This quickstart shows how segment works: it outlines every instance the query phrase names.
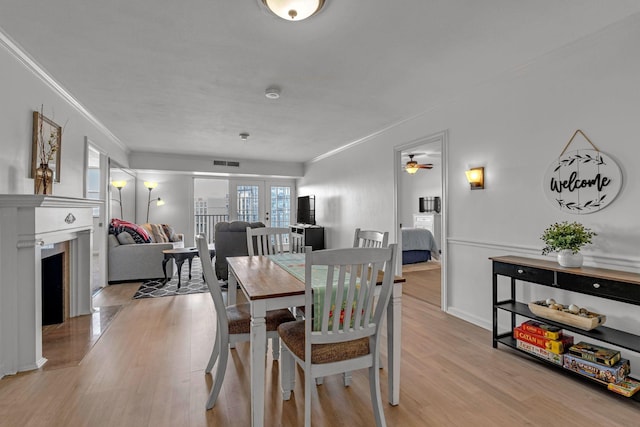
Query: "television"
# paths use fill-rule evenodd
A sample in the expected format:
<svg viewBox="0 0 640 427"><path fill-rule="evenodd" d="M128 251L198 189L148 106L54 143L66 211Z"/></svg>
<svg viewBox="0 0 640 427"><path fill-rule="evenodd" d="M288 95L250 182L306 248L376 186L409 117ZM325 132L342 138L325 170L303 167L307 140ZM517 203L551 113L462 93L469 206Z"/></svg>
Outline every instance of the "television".
<svg viewBox="0 0 640 427"><path fill-rule="evenodd" d="M299 196L297 199L297 210L296 223L301 224L316 225L315 218L315 196Z"/></svg>

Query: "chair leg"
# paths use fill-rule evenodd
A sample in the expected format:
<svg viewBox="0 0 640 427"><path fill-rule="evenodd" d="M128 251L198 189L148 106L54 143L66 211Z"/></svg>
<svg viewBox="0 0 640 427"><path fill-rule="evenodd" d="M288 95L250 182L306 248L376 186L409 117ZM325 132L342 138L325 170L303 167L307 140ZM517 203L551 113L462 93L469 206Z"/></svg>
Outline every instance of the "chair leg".
<svg viewBox="0 0 640 427"><path fill-rule="evenodd" d="M210 409L214 406L221 389L224 379L226 371L228 356L229 352L227 343L224 349L221 349L217 368L213 386L206 404L206 408Z"/></svg>
<svg viewBox="0 0 640 427"><path fill-rule="evenodd" d="M294 389L295 383L295 362L292 355L286 347L283 344L281 350L280 375L281 389L282 393L282 397L284 401L290 400L292 390Z"/></svg>
<svg viewBox="0 0 640 427"><path fill-rule="evenodd" d="M305 416L304 427L311 427L311 404L312 382L313 380L310 375L310 369L305 370L305 380L304 378L305 386L305 405L304 403Z"/></svg>
<svg viewBox="0 0 640 427"><path fill-rule="evenodd" d="M347 371L343 373L343 382L345 387L346 387L350 386L352 378L352 374L351 371Z"/></svg>
<svg viewBox="0 0 640 427"><path fill-rule="evenodd" d="M212 351L208 364L205 371L206 373L210 373L214 366L220 352L220 335L218 329L216 329L216 333L214 341L214 345Z"/></svg>
<svg viewBox="0 0 640 427"><path fill-rule="evenodd" d="M272 348L272 352L273 360L278 360L280 355L280 340L278 336L274 336L271 340Z"/></svg>
<svg viewBox="0 0 640 427"><path fill-rule="evenodd" d="M383 410L380 390L379 373L378 364L374 362L374 365L369 368L369 378L371 399L376 425L378 427L386 427L386 422Z"/></svg>

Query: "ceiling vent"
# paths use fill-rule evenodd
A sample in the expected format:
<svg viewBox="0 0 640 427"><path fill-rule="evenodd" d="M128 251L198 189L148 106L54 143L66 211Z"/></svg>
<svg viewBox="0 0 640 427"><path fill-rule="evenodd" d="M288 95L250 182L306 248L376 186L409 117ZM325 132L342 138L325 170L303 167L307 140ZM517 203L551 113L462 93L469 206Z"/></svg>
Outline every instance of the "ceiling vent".
<svg viewBox="0 0 640 427"><path fill-rule="evenodd" d="M238 161L215 160L213 160L213 161L213 165L216 166L238 167L240 166L240 162Z"/></svg>

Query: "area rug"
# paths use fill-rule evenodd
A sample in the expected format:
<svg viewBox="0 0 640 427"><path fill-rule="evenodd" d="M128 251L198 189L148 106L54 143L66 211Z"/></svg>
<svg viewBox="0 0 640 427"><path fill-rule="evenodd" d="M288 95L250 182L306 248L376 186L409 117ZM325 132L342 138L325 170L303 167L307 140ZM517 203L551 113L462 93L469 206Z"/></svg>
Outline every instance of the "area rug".
<svg viewBox="0 0 640 427"><path fill-rule="evenodd" d="M182 266L181 288L177 289L178 279L177 274L172 277L166 284L163 279L146 281L140 287L134 296L133 299L152 298L170 296L183 295L208 292L208 288L202 277L201 265L199 258L194 258L191 273L191 279L189 279L189 275L188 260Z"/></svg>

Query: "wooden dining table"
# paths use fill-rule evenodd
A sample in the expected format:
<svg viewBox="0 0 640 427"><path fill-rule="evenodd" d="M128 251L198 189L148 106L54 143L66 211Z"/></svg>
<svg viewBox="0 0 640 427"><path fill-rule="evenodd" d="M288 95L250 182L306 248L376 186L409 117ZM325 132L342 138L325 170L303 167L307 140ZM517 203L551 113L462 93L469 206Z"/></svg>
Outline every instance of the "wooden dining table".
<svg viewBox="0 0 640 427"><path fill-rule="evenodd" d="M264 425L265 385L266 322L265 317L267 311L281 308L305 306L305 283L267 256L240 256L227 258L229 270L227 305L236 304L238 285L250 304L251 320L250 353L252 427L260 427ZM406 280L396 275L387 312L388 384L388 395L389 403L394 406L399 404L400 387L402 283ZM304 265L304 254L291 254L292 257L298 256Z"/></svg>

